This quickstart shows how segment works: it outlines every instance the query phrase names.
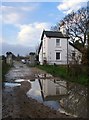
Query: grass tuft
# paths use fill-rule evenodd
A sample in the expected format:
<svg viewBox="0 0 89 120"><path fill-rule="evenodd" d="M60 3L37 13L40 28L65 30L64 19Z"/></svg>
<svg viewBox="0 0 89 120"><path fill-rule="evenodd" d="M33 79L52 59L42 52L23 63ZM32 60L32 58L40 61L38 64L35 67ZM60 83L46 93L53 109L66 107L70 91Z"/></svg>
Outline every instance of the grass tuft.
<svg viewBox="0 0 89 120"><path fill-rule="evenodd" d="M71 72L71 69L69 69L69 73L67 67L68 66L62 65L64 66L60 65L57 66L53 65L37 65L37 67L43 70L44 70L49 73L53 75L54 76L59 77L68 81L69 81L81 84L87 86L89 83L89 78L87 74L87 70L84 71L85 67L83 70L83 67L81 71L82 72L78 71L78 65L76 69L75 67Z"/></svg>

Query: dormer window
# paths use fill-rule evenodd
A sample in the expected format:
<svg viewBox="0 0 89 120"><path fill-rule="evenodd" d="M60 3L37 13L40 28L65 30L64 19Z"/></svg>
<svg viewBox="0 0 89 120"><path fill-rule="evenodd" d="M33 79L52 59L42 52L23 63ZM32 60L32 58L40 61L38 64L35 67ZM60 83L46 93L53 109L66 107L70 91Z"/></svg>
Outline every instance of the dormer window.
<svg viewBox="0 0 89 120"><path fill-rule="evenodd" d="M60 46L60 39L56 39L56 46Z"/></svg>

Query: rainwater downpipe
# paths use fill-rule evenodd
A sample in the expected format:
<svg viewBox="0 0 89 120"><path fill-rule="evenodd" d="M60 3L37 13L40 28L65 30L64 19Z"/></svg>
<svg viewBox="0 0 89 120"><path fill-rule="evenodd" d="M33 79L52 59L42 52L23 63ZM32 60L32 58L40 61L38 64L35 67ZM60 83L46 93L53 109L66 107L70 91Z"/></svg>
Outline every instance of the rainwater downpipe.
<svg viewBox="0 0 89 120"><path fill-rule="evenodd" d="M43 64L43 39L42 41L42 66Z"/></svg>
<svg viewBox="0 0 89 120"><path fill-rule="evenodd" d="M69 70L68 58L68 37L67 39L67 74Z"/></svg>

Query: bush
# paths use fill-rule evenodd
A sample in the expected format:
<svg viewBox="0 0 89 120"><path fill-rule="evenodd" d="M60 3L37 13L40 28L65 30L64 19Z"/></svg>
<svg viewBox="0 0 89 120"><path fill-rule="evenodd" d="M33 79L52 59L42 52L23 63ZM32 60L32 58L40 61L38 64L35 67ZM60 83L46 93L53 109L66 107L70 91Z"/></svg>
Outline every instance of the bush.
<svg viewBox="0 0 89 120"><path fill-rule="evenodd" d="M6 81L5 80L5 75L9 70L11 66L7 64L7 63L3 61L2 64L2 82Z"/></svg>

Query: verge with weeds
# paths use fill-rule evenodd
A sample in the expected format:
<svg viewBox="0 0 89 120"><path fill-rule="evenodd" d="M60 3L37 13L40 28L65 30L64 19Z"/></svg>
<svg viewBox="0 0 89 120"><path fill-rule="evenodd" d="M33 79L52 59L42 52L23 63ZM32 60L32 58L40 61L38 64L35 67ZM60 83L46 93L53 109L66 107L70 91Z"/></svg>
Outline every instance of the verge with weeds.
<svg viewBox="0 0 89 120"><path fill-rule="evenodd" d="M11 67L12 66L4 62L2 62L2 82L6 81L5 80L5 75L10 69Z"/></svg>
<svg viewBox="0 0 89 120"><path fill-rule="evenodd" d="M40 69L44 70L49 73L53 75L54 76L59 77L66 80L77 83L87 86L89 84L89 80L88 76L87 72L88 74L87 67L83 66L73 66L69 67L64 65L37 65L36 67L40 68Z"/></svg>

